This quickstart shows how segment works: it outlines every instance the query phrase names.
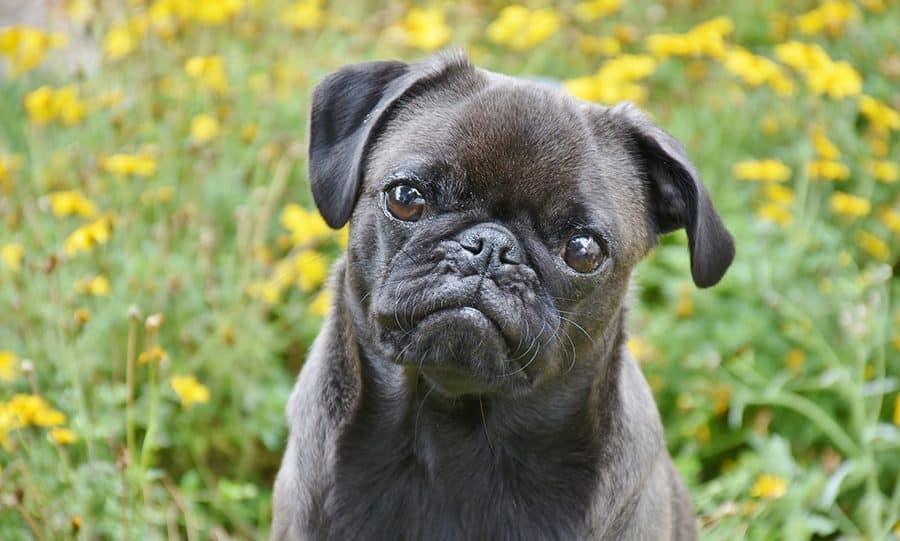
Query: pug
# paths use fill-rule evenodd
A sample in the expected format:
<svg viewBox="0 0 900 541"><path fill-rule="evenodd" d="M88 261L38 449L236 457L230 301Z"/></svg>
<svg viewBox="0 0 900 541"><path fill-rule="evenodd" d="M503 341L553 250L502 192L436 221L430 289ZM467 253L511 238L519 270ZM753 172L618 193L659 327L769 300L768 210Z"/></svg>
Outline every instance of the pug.
<svg viewBox="0 0 900 541"><path fill-rule="evenodd" d="M653 248L659 235L686 228L693 281L701 288L717 284L734 258L734 243L681 144L629 103L607 107L578 100L555 88L478 69L457 52L419 63L375 62L346 66L319 82L312 96L308 165L312 194L323 219L335 229L351 222L348 250L332 271L333 306L303 366L288 405L290 436L274 488L272 540L695 540L695 518L690 499L667 451L659 414L647 382L626 348L626 294L632 269Z"/></svg>

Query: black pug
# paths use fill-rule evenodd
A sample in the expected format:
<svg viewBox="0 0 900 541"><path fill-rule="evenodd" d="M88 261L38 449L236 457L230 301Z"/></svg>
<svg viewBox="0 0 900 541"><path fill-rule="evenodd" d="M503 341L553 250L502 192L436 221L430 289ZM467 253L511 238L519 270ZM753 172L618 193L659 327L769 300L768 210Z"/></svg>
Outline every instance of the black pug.
<svg viewBox="0 0 900 541"><path fill-rule="evenodd" d="M631 270L654 246L660 234L686 227L694 282L704 288L718 283L734 257L734 244L681 145L629 104L606 107L579 101L554 88L477 69L462 55L452 53L421 63L377 62L348 66L326 77L314 90L310 125L309 174L315 202L329 226L352 224L347 254L333 269L334 306L310 352L289 403L290 440L275 485L272 540L657 540L697 538L690 498L668 454L656 405L644 377L625 347L626 295Z"/></svg>

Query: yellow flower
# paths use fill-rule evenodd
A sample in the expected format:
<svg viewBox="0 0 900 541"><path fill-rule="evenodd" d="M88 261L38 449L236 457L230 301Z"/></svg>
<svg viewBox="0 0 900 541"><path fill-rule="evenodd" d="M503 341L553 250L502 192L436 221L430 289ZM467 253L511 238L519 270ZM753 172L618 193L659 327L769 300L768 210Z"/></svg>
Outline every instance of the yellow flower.
<svg viewBox="0 0 900 541"><path fill-rule="evenodd" d="M284 25L296 30L305 30L320 27L324 20L324 13L321 8L321 0L301 0L290 4L281 12L280 20Z"/></svg>
<svg viewBox="0 0 900 541"><path fill-rule="evenodd" d="M7 406L14 416L18 425L22 427L31 426L51 427L65 424L66 418L64 414L54 409L40 396L31 394L15 394Z"/></svg>
<svg viewBox="0 0 900 541"><path fill-rule="evenodd" d="M765 159L763 160L750 160L739 162L733 166L733 173L735 177L741 180L745 180L771 182L784 182L790 178L792 172L789 166L778 160L772 159Z"/></svg>
<svg viewBox="0 0 900 541"><path fill-rule="evenodd" d="M0 261L2 261L5 267L9 268L13 272L17 273L21 271L22 263L24 256L24 245L17 243L7 243L0 246Z"/></svg>
<svg viewBox="0 0 900 541"><path fill-rule="evenodd" d="M213 116L206 114L201 114L194 117L191 121L190 129L191 137L194 141L200 144L206 143L214 139L219 135L220 127L218 120Z"/></svg>
<svg viewBox="0 0 900 541"><path fill-rule="evenodd" d="M604 103L614 103L625 100L637 102L641 102L646 95L646 90L634 82L650 76L655 70L658 65L653 58L647 55L622 55L606 61L596 73L592 75L564 81L564 88L572 95L583 100Z"/></svg>
<svg viewBox="0 0 900 541"><path fill-rule="evenodd" d="M196 56L188 59L185 64L184 68L187 74L203 83L208 88L220 94L227 92L228 88L228 81L225 72L223 59L219 56Z"/></svg>
<svg viewBox="0 0 900 541"><path fill-rule="evenodd" d="M96 206L79 191L59 191L48 194L48 199L52 213L58 217L63 217L75 214L89 218L94 216L96 212Z"/></svg>
<svg viewBox="0 0 900 541"><path fill-rule="evenodd" d="M111 232L113 216L106 216L96 220L77 229L70 234L65 241L64 245L64 249L67 255L71 257L81 252L90 252L96 244L105 244L108 240Z"/></svg>
<svg viewBox="0 0 900 541"><path fill-rule="evenodd" d="M765 203L757 209L757 215L763 219L777 224L781 226L786 226L790 224L792 220L792 214L788 209L781 205L774 203Z"/></svg>
<svg viewBox="0 0 900 541"><path fill-rule="evenodd" d="M837 37L842 33L845 22L859 18L858 8L852 2L837 0L824 0L818 7L795 18L795 23L800 32L809 35L827 31L830 36Z"/></svg>
<svg viewBox="0 0 900 541"><path fill-rule="evenodd" d="M444 10L440 7L424 8L413 7L407 14L405 18L387 29L387 33L406 46L429 51L443 47L451 39L451 29L446 23Z"/></svg>
<svg viewBox="0 0 900 541"><path fill-rule="evenodd" d="M865 231L860 231L858 235L858 240L864 251L865 251L874 258L883 261L887 261L890 256L890 248L886 242L872 233Z"/></svg>
<svg viewBox="0 0 900 541"><path fill-rule="evenodd" d="M43 86L27 94L24 101L26 111L30 120L36 124L45 124L57 119L68 125L75 125L83 119L87 108L86 103L79 98L77 90L74 86L68 85L55 90L48 86Z"/></svg>
<svg viewBox="0 0 900 541"><path fill-rule="evenodd" d="M722 61L726 69L738 76L751 87L756 87L768 83L779 95L791 95L794 90L793 82L779 65L765 57L756 55L740 47L734 46L727 51Z"/></svg>
<svg viewBox="0 0 900 541"><path fill-rule="evenodd" d="M58 428L52 428L48 434L48 438L51 442L62 445L67 445L73 443L76 439L75 433L69 429L56 427Z"/></svg>
<svg viewBox="0 0 900 541"><path fill-rule="evenodd" d="M575 14L578 19L587 22L591 22L608 16L616 12L621 8L622 0L591 0L578 3L575 8Z"/></svg>
<svg viewBox="0 0 900 541"><path fill-rule="evenodd" d="M243 8L244 0L194 0L192 18L200 22L210 25L217 25L225 23L240 11Z"/></svg>
<svg viewBox="0 0 900 541"><path fill-rule="evenodd" d="M290 231L293 244L299 246L308 246L326 239L333 233L330 228L318 212L305 209L299 205L292 203L286 206L282 212L281 218L281 222L284 228Z"/></svg>
<svg viewBox="0 0 900 541"><path fill-rule="evenodd" d="M843 192L837 191L831 197L830 201L831 209L835 212L839 214L851 217L859 217L868 215L871 210L871 202L867 199Z"/></svg>
<svg viewBox="0 0 900 541"><path fill-rule="evenodd" d="M158 364L168 357L167 353L164 349L157 345L155 345L148 350L141 353L138 357L138 364L140 365L150 363Z"/></svg>
<svg viewBox="0 0 900 541"><path fill-rule="evenodd" d="M777 475L769 474L761 474L758 478L750 490L750 496L753 497L773 500L783 497L787 491L787 484L784 478Z"/></svg>
<svg viewBox="0 0 900 541"><path fill-rule="evenodd" d="M895 233L900 233L900 213L890 208L883 208L879 213L879 217L882 222L887 228Z"/></svg>
<svg viewBox="0 0 900 541"><path fill-rule="evenodd" d="M11 351L0 350L0 381L12 381L15 377L19 360L16 354Z"/></svg>
<svg viewBox="0 0 900 541"><path fill-rule="evenodd" d="M328 263L324 255L310 250L303 250L294 258L298 287L305 292L309 292L314 290L323 284L328 274Z"/></svg>
<svg viewBox="0 0 900 541"><path fill-rule="evenodd" d="M651 343L640 337L634 336L630 336L627 341L626 344L628 351L636 360L642 363L655 359L657 355L657 352Z"/></svg>
<svg viewBox="0 0 900 541"><path fill-rule="evenodd" d="M819 45L792 41L776 45L775 54L778 59L803 74L810 89L816 95L828 94L832 98L837 99L861 94L862 88L862 80L858 72L848 63L844 61L833 61Z"/></svg>
<svg viewBox="0 0 900 541"><path fill-rule="evenodd" d="M883 160L870 162L869 169L874 178L879 181L886 183L893 183L900 180L900 164L891 161Z"/></svg>
<svg viewBox="0 0 900 541"><path fill-rule="evenodd" d="M146 154L132 154L112 154L101 162L104 170L110 173L123 176L133 176L150 177L156 174L157 170L157 161L153 156Z"/></svg>
<svg viewBox="0 0 900 541"><path fill-rule="evenodd" d="M617 39L610 36L599 38L592 36L582 36L579 40L579 50L583 53L589 55L596 55L613 56L621 53L621 45Z"/></svg>
<svg viewBox="0 0 900 541"><path fill-rule="evenodd" d="M787 188L779 184L766 183L763 190L766 198L773 202L785 205L792 203L795 196L794 192L789 188Z"/></svg>
<svg viewBox="0 0 900 541"><path fill-rule="evenodd" d="M110 291L110 284L108 278L102 275L99 275L91 279L79 280L75 285L76 291L85 294L90 294L96 296L107 296Z"/></svg>
<svg viewBox="0 0 900 541"><path fill-rule="evenodd" d="M132 53L136 48L139 42L143 37L140 31L141 25L130 24L127 20L111 26L104 39L104 53L109 60L115 61L125 57Z"/></svg>
<svg viewBox="0 0 900 541"><path fill-rule="evenodd" d="M487 29L487 36L492 42L507 46L516 51L523 51L531 48L545 41L559 29L560 23L559 16L550 8L545 9L531 10L521 5L511 5L502 9L497 19L490 23Z"/></svg>
<svg viewBox="0 0 900 541"><path fill-rule="evenodd" d="M318 317L324 317L329 311L333 301L333 297L329 289L322 289L309 305L309 313Z"/></svg>
<svg viewBox="0 0 900 541"><path fill-rule="evenodd" d="M817 155L823 160L837 160L840 156L840 151L826 136L821 126L816 126L813 128L812 137L813 145Z"/></svg>
<svg viewBox="0 0 900 541"><path fill-rule="evenodd" d="M170 379L170 385L180 399L181 403L183 409L188 409L197 404L207 403L210 399L210 391L206 386L198 382L193 375L173 375Z"/></svg>
<svg viewBox="0 0 900 541"><path fill-rule="evenodd" d="M245 143L250 143L256 138L259 128L258 124L250 122L245 124L241 127L240 134L241 140Z"/></svg>
<svg viewBox="0 0 900 541"><path fill-rule="evenodd" d="M74 319L79 325L83 325L87 323L90 319L91 313L88 309L84 308L77 308L74 313Z"/></svg>
<svg viewBox="0 0 900 541"><path fill-rule="evenodd" d="M15 25L0 29L0 56L5 57L9 65L9 73L13 78L35 68L42 63L47 53L50 49L63 47L67 44L68 40L64 34L56 33L48 33L33 27Z"/></svg>
<svg viewBox="0 0 900 541"><path fill-rule="evenodd" d="M844 164L836 161L822 160L814 160L807 164L808 170L808 174L811 179L840 181L848 179L850 175L850 169Z"/></svg>
<svg viewBox="0 0 900 541"><path fill-rule="evenodd" d="M900 113L887 105L870 96L863 95L859 98L858 103L859 110L868 120L872 125L885 131L890 130L900 130Z"/></svg>
<svg viewBox="0 0 900 541"><path fill-rule="evenodd" d="M691 56L695 57L704 56L715 58L721 58L726 52L726 45L725 38L734 31L734 23L727 17L718 17L697 25L684 34L652 34L645 39L645 45L650 52L658 57L665 58L673 56Z"/></svg>

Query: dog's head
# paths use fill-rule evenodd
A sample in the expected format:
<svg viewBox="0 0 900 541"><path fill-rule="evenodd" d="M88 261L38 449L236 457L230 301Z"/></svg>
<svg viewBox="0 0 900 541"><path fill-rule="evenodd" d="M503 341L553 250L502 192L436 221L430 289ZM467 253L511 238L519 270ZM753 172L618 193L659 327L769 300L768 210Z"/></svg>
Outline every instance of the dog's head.
<svg viewBox="0 0 900 541"><path fill-rule="evenodd" d="M347 268L347 289L361 343L375 357L410 368L446 394L483 393L520 394L573 368L604 336L611 321L619 314L632 267L654 246L658 235L680 228L687 229L693 279L700 288L717 284L734 257L734 244L681 145L629 104L607 108L574 99L560 90L476 69L461 55L443 55L424 63L377 62L348 66L326 77L315 89L312 105L309 163L312 192L323 218L335 228L352 219Z"/></svg>

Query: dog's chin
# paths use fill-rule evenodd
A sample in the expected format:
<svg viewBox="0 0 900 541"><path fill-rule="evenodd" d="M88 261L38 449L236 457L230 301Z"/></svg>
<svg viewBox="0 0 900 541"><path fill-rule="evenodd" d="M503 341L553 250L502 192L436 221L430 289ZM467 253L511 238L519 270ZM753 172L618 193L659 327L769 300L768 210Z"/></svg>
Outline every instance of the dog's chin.
<svg viewBox="0 0 900 541"><path fill-rule="evenodd" d="M388 357L394 362L415 371L438 392L452 396L471 394L520 394L531 387L532 380L521 364L511 359L511 347L498 324L481 311L472 307L462 307L436 311L426 316L409 332L401 334L391 348L397 353Z"/></svg>

